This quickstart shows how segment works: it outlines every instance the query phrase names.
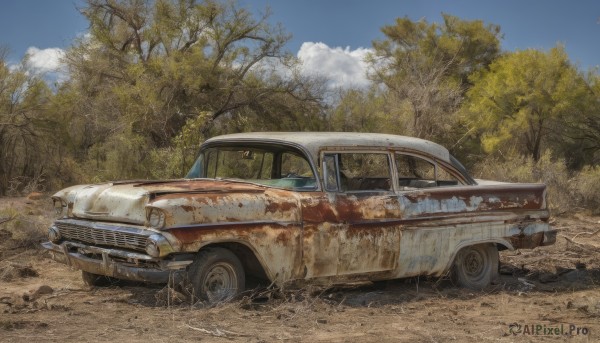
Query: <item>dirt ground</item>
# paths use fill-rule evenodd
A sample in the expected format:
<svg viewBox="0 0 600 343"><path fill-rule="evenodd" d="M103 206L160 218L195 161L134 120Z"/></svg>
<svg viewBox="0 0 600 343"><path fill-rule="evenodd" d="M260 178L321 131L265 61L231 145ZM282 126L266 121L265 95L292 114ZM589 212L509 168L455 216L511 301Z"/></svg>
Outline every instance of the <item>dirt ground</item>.
<svg viewBox="0 0 600 343"><path fill-rule="evenodd" d="M211 307L191 306L163 285L117 284L102 288L91 288L84 285L79 272L49 259L37 244L44 239L46 228L52 220L51 204L48 199L0 198L0 342L83 342L94 341L155 342L273 342L277 341L306 342L322 341L331 342L444 342L448 341L465 342L544 342L549 341L600 342L600 218L581 215L567 218L553 218L553 226L561 230L555 246L501 253L501 277L498 283L479 293L454 287L447 279L414 278L380 283L316 289L274 291L256 290L236 301Z"/></svg>

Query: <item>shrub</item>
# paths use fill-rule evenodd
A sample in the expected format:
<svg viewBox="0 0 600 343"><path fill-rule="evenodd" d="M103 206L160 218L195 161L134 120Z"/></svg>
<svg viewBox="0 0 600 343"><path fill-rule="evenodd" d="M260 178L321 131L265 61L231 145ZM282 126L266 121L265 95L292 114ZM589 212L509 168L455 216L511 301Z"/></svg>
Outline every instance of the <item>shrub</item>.
<svg viewBox="0 0 600 343"><path fill-rule="evenodd" d="M17 252L23 249L36 249L40 248L40 243L47 239L46 230L49 224L49 218L41 216L34 216L32 212L28 213L20 209L7 208L0 211L0 259Z"/></svg>
<svg viewBox="0 0 600 343"><path fill-rule="evenodd" d="M600 166L586 166L573 178L572 182L579 198L578 199L582 206L589 210L594 214L600 214Z"/></svg>

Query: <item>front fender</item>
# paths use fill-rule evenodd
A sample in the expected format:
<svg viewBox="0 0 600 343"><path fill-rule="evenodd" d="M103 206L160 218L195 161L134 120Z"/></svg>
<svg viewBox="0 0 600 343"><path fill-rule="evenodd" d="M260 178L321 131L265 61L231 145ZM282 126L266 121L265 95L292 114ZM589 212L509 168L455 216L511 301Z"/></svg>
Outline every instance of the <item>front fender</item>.
<svg viewBox="0 0 600 343"><path fill-rule="evenodd" d="M302 222L289 222L285 223L279 222L256 221L244 223L236 222L213 224L199 224L163 229L182 242L182 251L194 253L207 246L230 244L239 244L249 249L254 255L262 266L269 280L279 283L294 279L301 278L302 246Z"/></svg>

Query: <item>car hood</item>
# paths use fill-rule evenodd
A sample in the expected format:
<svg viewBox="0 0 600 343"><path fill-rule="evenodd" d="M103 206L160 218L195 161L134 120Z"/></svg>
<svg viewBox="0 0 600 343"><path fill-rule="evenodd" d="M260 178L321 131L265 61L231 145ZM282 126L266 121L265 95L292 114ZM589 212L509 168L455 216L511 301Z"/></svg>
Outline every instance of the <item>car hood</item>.
<svg viewBox="0 0 600 343"><path fill-rule="evenodd" d="M202 180L172 180L150 181L132 181L114 182L73 186L62 190L53 195L53 199L60 199L67 208L67 216L72 217L102 221L120 222L143 225L146 219L146 205L151 204L154 199L168 194L189 193L224 193L249 191L254 192L261 192L265 189L258 185L232 181Z"/></svg>

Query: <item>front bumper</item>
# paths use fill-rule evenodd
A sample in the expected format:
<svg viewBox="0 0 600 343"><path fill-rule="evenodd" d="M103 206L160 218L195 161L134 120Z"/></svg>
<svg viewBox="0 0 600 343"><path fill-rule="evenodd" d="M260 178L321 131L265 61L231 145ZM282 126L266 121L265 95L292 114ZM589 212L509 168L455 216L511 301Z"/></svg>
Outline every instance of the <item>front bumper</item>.
<svg viewBox="0 0 600 343"><path fill-rule="evenodd" d="M169 280L179 276L193 260L169 260L153 258L149 255L122 250L102 248L69 241L65 241L59 244L48 242L42 243L42 246L49 251L51 258L57 261L93 274L102 275L122 279L155 283L167 283Z"/></svg>

